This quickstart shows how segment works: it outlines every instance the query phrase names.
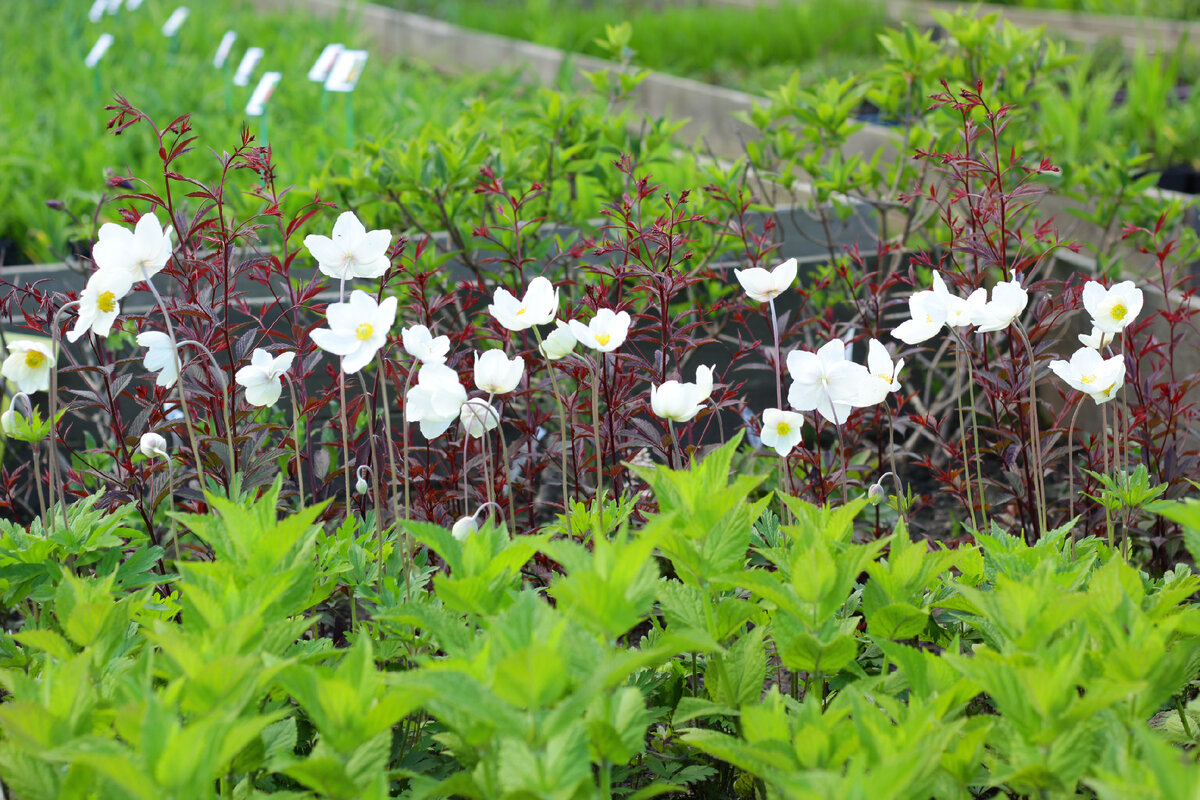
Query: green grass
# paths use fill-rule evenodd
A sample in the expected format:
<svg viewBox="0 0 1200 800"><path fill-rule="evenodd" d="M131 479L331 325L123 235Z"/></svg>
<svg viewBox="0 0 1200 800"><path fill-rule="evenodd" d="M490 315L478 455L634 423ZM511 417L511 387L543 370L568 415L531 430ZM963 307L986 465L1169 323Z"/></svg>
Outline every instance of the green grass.
<svg viewBox="0 0 1200 800"><path fill-rule="evenodd" d="M69 241L86 239L92 231L73 228L68 217L45 206L47 200L64 200L75 212L89 217L103 191L106 170L162 180L151 133L140 126L116 138L104 132L110 113L102 109L118 91L164 127L177 116L191 112L197 150L178 161L178 171L205 180L216 177L218 167L212 151L232 150L239 142L244 123L258 136L262 123L242 113L254 83L265 70L279 70L284 76L269 105L269 138L274 150L281 185L302 184L347 160L347 133L343 97L331 96L323 106L319 85L308 81L306 73L325 42L361 45L344 20L318 20L302 14L278 15L256 14L247 0L212 0L192 4L192 12L181 31L177 54L171 54L159 27L177 4L174 0L147 0L137 12L121 12L94 25L86 19L88 3L20 3L10 6L0 33L0 74L5 75L6 94L0 109L0 197L0 240L9 240L4 263L56 260L66 253ZM370 61L353 97L354 132L357 137L407 136L429 122L449 125L472 99L483 96L509 98L519 94L514 75L447 78L426 67L391 65L376 57ZM227 28L240 34L229 61L235 65L249 45L266 46L267 54L248 87L231 88L231 111L226 108L227 74L212 67L213 53ZM95 74L82 65L86 53L103 30L116 38Z"/></svg>
<svg viewBox="0 0 1200 800"><path fill-rule="evenodd" d="M1083 12L1097 14L1109 14L1182 20L1193 20L1200 19L1200 2L1196 0L988 0L996 4L1038 9L1048 9Z"/></svg>
<svg viewBox="0 0 1200 800"><path fill-rule="evenodd" d="M887 24L883 5L875 0L804 1L740 8L713 6L671 7L665 4L607 0L582 5L554 0L396 0L397 7L433 15L455 24L591 55L609 56L594 40L604 37L606 26L628 21L634 29L630 46L636 52L633 63L655 70L734 87L760 91L765 86L778 85L777 76L797 68L815 75L844 74L874 63L880 50L876 37Z"/></svg>

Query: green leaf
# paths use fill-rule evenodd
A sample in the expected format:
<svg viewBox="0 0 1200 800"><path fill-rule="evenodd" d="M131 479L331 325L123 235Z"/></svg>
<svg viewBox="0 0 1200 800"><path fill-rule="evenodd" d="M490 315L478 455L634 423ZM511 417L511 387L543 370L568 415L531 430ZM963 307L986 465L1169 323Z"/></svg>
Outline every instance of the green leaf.
<svg viewBox="0 0 1200 800"><path fill-rule="evenodd" d="M868 615L868 631L874 639L894 640L908 639L915 636L925 629L928 619L928 612L906 603L894 603L883 607Z"/></svg>

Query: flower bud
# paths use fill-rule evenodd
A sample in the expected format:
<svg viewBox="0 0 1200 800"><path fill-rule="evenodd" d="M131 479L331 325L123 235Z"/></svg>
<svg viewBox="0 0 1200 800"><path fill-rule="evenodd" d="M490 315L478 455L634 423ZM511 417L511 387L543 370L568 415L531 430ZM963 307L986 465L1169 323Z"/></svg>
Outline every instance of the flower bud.
<svg viewBox="0 0 1200 800"><path fill-rule="evenodd" d="M556 329L550 333L539 347L541 354L548 360L552 361L562 359L573 351L578 342L570 328L561 321L556 321Z"/></svg>
<svg viewBox="0 0 1200 800"><path fill-rule="evenodd" d="M369 489L368 483L366 479L360 475L357 479L355 485L355 489L358 494L362 495L367 493Z"/></svg>
<svg viewBox="0 0 1200 800"><path fill-rule="evenodd" d="M10 407L0 415L0 431L7 436L11 436L15 434L16 430L16 410Z"/></svg>
<svg viewBox="0 0 1200 800"><path fill-rule="evenodd" d="M871 504L877 506L887 497L887 493L880 483L873 483L868 490L868 499Z"/></svg>
<svg viewBox="0 0 1200 800"><path fill-rule="evenodd" d="M167 456L167 443L164 437L154 432L149 432L142 435L139 446L141 453L148 457L163 456Z"/></svg>
<svg viewBox="0 0 1200 800"><path fill-rule="evenodd" d="M458 519L453 526L452 531L452 535L456 540L461 542L465 541L478 531L478 525L473 517L469 516L465 516Z"/></svg>

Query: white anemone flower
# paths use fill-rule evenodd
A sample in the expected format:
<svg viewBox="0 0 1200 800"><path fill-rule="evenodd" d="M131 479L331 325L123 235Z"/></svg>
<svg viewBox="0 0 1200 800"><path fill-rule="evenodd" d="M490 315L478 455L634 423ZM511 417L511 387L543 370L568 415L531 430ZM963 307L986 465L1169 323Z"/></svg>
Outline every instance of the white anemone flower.
<svg viewBox="0 0 1200 800"><path fill-rule="evenodd" d="M1018 278L1014 277L1012 280L998 283L993 287L990 300L976 311L973 319L978 328L978 332L992 332L1006 329L1024 310L1028 303L1028 291L1022 287Z"/></svg>
<svg viewBox="0 0 1200 800"><path fill-rule="evenodd" d="M1098 404L1107 402L1115 397L1118 389L1123 385L1126 368L1123 355L1117 355L1106 359L1096 350L1089 347L1081 347L1072 356L1070 361L1056 360L1050 363L1049 368L1065 382L1073 388L1087 394Z"/></svg>
<svg viewBox="0 0 1200 800"><path fill-rule="evenodd" d="M904 359L893 362L891 355L883 344L875 339L871 339L868 346L867 367L868 378L863 382L857 407L868 407L883 402L890 393L900 389L901 385L897 378L904 365Z"/></svg>
<svg viewBox="0 0 1200 800"><path fill-rule="evenodd" d="M771 271L757 267L744 270L734 270L735 276L748 296L758 302L768 302L786 291L797 278L797 259L791 258L774 267Z"/></svg>
<svg viewBox="0 0 1200 800"><path fill-rule="evenodd" d="M407 353L422 363L431 363L444 364L450 345L449 336L443 335L434 338L429 329L423 325L414 325L402 330L401 334L403 347Z"/></svg>
<svg viewBox="0 0 1200 800"><path fill-rule="evenodd" d="M245 388L245 395L247 402L254 406L265 407L273 406L280 398L282 391L282 377L290 368L295 357L295 352L285 352L273 358L269 352L257 347L252 354L250 364L239 369L235 375L235 381Z"/></svg>
<svg viewBox="0 0 1200 800"><path fill-rule="evenodd" d="M461 384L455 370L443 364L427 363L420 367L416 384L409 389L405 399L407 420L419 422L422 434L429 440L442 435L459 416L460 409L467 400L466 390Z"/></svg>
<svg viewBox="0 0 1200 800"><path fill-rule="evenodd" d="M788 371L793 380L788 397L789 404L798 411L816 411L827 420L836 424L844 423L859 400L861 388L869 378L866 368L847 359L845 344L841 339L833 339L815 352L797 350L789 353L787 360Z"/></svg>
<svg viewBox="0 0 1200 800"><path fill-rule="evenodd" d="M650 397L651 407L656 416L676 422L682 423L693 419L709 398L713 390L712 366L702 366L697 367L695 383L686 383L670 380L658 386L651 385Z"/></svg>
<svg viewBox="0 0 1200 800"><path fill-rule="evenodd" d="M483 399L471 399L462 405L459 416L464 432L471 438L480 438L488 432L496 428L499 423L499 413L496 408Z"/></svg>
<svg viewBox="0 0 1200 800"><path fill-rule="evenodd" d="M973 320L980 310L986 303L986 290L980 288L975 290L965 299L949 292L947 287L939 272L935 270L933 274L933 286L932 291L944 302L946 310L946 325L950 327L966 327L974 324Z"/></svg>
<svg viewBox="0 0 1200 800"><path fill-rule="evenodd" d="M1139 314L1143 305L1143 292L1131 281L1123 281L1107 289L1097 281L1088 281L1083 289L1081 298L1085 308L1091 316L1095 328L1106 333L1116 334L1125 329Z"/></svg>
<svg viewBox="0 0 1200 800"><path fill-rule="evenodd" d="M802 429L804 418L800 413L781 409L769 408L764 411L762 431L760 436L762 444L772 448L782 457L787 457L791 452L802 440Z"/></svg>
<svg viewBox="0 0 1200 800"><path fill-rule="evenodd" d="M489 394L505 394L516 388L523 374L525 366L523 359L518 356L509 360L501 350L493 349L480 354L476 352L474 371L474 377L477 388Z"/></svg>
<svg viewBox="0 0 1200 800"><path fill-rule="evenodd" d="M579 342L590 348L605 353L614 351L626 340L631 322L631 318L627 311L615 312L609 308L601 308L587 325L577 320L570 320L568 324L572 333Z"/></svg>
<svg viewBox="0 0 1200 800"><path fill-rule="evenodd" d="M149 348L143 360L143 366L147 369L159 373L156 380L156 385L163 388L172 388L179 379L179 363L170 338L166 333L155 331L148 331L139 334L136 338L137 345Z"/></svg>
<svg viewBox="0 0 1200 800"><path fill-rule="evenodd" d="M548 334L539 346L539 351L549 362L562 359L573 351L578 342L568 325L560 320L556 320L556 329Z"/></svg>
<svg viewBox="0 0 1200 800"><path fill-rule="evenodd" d="M489 312L505 329L516 332L526 330L535 325L545 325L553 321L558 308L559 294L547 278L539 276L534 278L529 284L523 298L519 300L506 289L499 288L495 290L493 303L487 307Z"/></svg>
<svg viewBox="0 0 1200 800"><path fill-rule="evenodd" d="M391 263L386 254L391 242L391 231L382 229L369 232L353 212L347 211L339 215L333 227L332 238L321 235L312 234L305 237L304 244L312 256L317 260L319 270L329 277L343 281L353 278L378 278L386 272Z"/></svg>
<svg viewBox="0 0 1200 800"><path fill-rule="evenodd" d="M157 433L153 432L147 432L140 437L139 445L139 449L142 454L151 458L157 456L168 457L166 438Z"/></svg>
<svg viewBox="0 0 1200 800"><path fill-rule="evenodd" d="M13 340L6 345L9 353L0 369L0 374L15 383L19 391L28 394L48 390L51 370L54 366L54 354L52 349L47 345L32 340Z"/></svg>
<svg viewBox="0 0 1200 800"><path fill-rule="evenodd" d="M948 312L945 297L932 290L924 290L913 293L909 299L910 318L892 330L892 336L911 345L919 344L935 336L947 322Z"/></svg>
<svg viewBox="0 0 1200 800"><path fill-rule="evenodd" d="M1098 350L1108 346L1113 340L1116 334L1104 331L1097 327L1093 327L1091 334L1079 334L1078 338L1083 346Z"/></svg>
<svg viewBox="0 0 1200 800"><path fill-rule="evenodd" d="M130 290L132 286L127 274L120 271L100 269L93 274L80 294L78 310L79 315L73 328L66 336L69 342L74 343L90 330L100 337L107 337L120 312L120 301Z"/></svg>
<svg viewBox="0 0 1200 800"><path fill-rule="evenodd" d="M327 310L328 329L318 329L311 332L311 339L323 350L342 357L342 370L348 374L354 374L368 364L377 352L386 342L388 333L394 322L397 308L397 298L389 297L378 303L368 294L361 290L354 290L348 302L330 304Z"/></svg>
<svg viewBox="0 0 1200 800"><path fill-rule="evenodd" d="M148 280L164 268L172 253L170 229L162 229L155 213L151 212L142 216L132 231L114 223L107 223L100 228L97 241L93 248L92 258L100 271L120 273L128 278L130 285L144 280Z"/></svg>

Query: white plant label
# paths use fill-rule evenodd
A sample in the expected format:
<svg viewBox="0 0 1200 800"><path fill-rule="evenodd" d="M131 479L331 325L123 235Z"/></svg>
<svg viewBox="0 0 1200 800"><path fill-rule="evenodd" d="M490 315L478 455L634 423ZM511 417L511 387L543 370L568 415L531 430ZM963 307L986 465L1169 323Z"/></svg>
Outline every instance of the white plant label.
<svg viewBox="0 0 1200 800"><path fill-rule="evenodd" d="M88 15L88 20L94 23L98 22L102 19L108 7L108 0L95 0L89 10Z"/></svg>
<svg viewBox="0 0 1200 800"><path fill-rule="evenodd" d="M235 31L229 30L223 35L213 60L213 66L218 69L224 67L233 46L238 36Z"/></svg>
<svg viewBox="0 0 1200 800"><path fill-rule="evenodd" d="M309 71L308 76L308 81L323 83L327 80L328 76L344 47L340 42L326 45Z"/></svg>
<svg viewBox="0 0 1200 800"><path fill-rule="evenodd" d="M233 80L233 84L237 86L248 86L250 78L264 54L264 49L260 47L252 47L247 49L237 68Z"/></svg>
<svg viewBox="0 0 1200 800"><path fill-rule="evenodd" d="M117 14L122 5L122 0L108 0L107 5L107 12L111 15Z"/></svg>
<svg viewBox="0 0 1200 800"><path fill-rule="evenodd" d="M175 37L186 20L189 14L189 9L185 6L180 6L173 12L164 24L161 30L163 35L169 38Z"/></svg>
<svg viewBox="0 0 1200 800"><path fill-rule="evenodd" d="M249 116L262 116L266 110L266 106L275 88L281 79L283 73L277 72L267 72L261 77L248 102L244 112Z"/></svg>
<svg viewBox="0 0 1200 800"><path fill-rule="evenodd" d="M339 54L324 85L325 91L338 92L352 92L361 76L369 55L367 50L342 50Z"/></svg>
<svg viewBox="0 0 1200 800"><path fill-rule="evenodd" d="M85 58L85 66L89 69L94 69L110 47L114 40L114 36L108 33L103 33L99 37Z"/></svg>

